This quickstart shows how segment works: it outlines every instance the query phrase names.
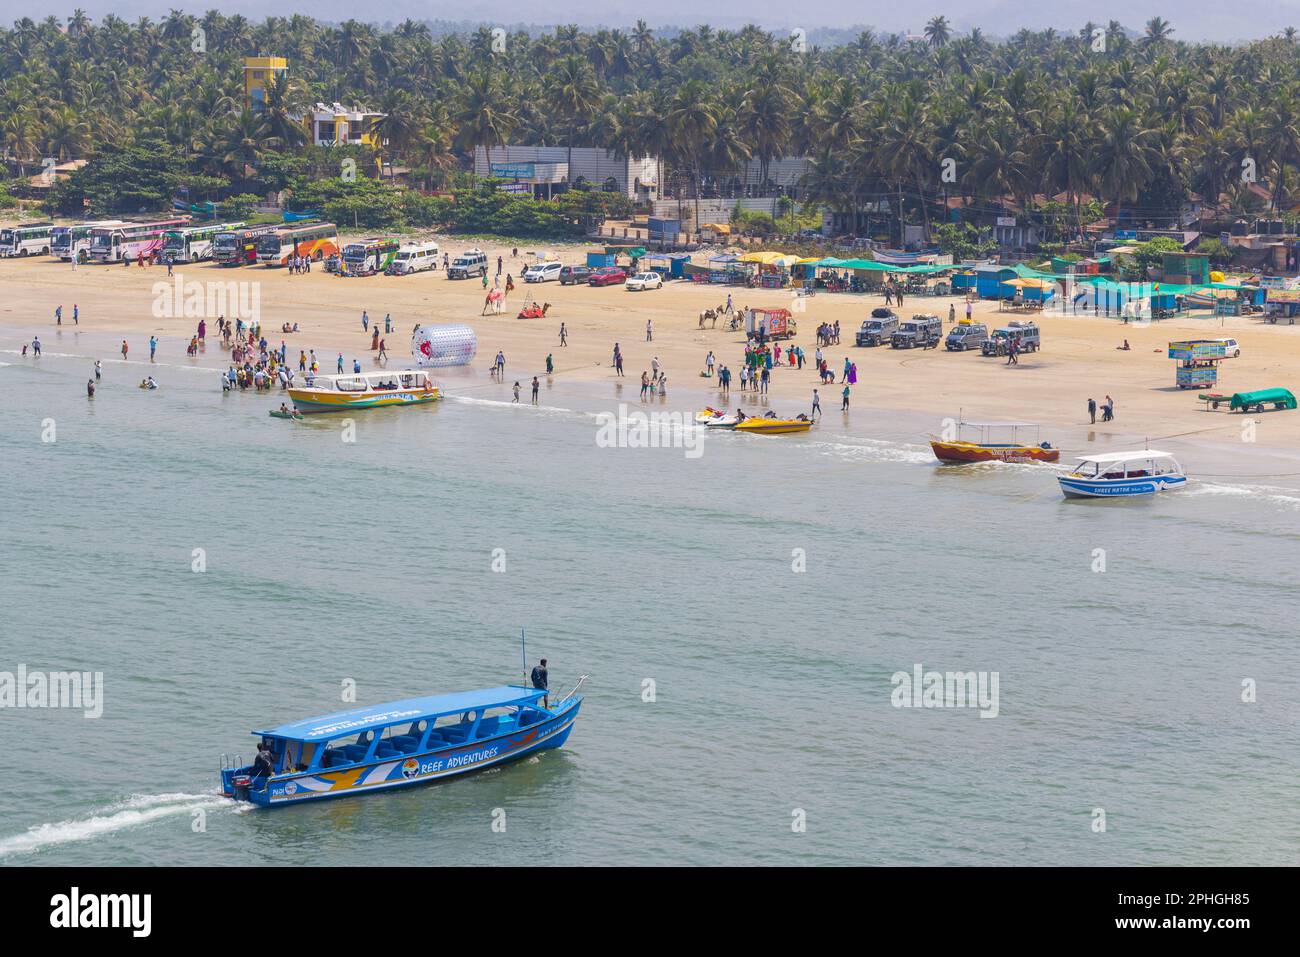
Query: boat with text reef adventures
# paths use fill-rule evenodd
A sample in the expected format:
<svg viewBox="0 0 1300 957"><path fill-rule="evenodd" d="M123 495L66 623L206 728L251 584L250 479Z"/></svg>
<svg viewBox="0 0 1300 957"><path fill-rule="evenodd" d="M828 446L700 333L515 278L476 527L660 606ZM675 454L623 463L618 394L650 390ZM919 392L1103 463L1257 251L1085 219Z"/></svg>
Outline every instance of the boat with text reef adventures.
<svg viewBox="0 0 1300 957"><path fill-rule="evenodd" d="M222 755L222 791L227 797L265 807L372 792L434 781L509 762L565 743L583 701L576 693L586 679L585 674L570 692L550 705L546 690L508 686L413 698L302 720L253 733L265 748L266 762L246 765Z"/></svg>
<svg viewBox="0 0 1300 957"><path fill-rule="evenodd" d="M420 404L442 399L442 390L424 370L401 370L331 375L318 375L310 378L304 386L291 386L288 391L295 407L302 413L317 413Z"/></svg>

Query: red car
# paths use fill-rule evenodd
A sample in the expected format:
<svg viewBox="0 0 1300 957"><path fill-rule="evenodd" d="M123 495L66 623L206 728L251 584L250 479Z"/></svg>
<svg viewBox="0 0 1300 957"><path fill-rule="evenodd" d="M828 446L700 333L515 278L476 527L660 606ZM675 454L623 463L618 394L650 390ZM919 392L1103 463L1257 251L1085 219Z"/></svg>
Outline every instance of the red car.
<svg viewBox="0 0 1300 957"><path fill-rule="evenodd" d="M627 278L627 274L625 270L619 267L603 267L593 271L588 280L589 286L605 286L615 284L623 284Z"/></svg>

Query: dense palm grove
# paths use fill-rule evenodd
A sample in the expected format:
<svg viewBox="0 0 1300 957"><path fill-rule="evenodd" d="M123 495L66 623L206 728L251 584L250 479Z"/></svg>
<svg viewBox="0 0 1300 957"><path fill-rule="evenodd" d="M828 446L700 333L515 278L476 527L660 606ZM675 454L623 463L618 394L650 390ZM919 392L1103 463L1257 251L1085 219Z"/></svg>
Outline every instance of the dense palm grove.
<svg viewBox="0 0 1300 957"><path fill-rule="evenodd" d="M1075 33L1023 31L1004 41L954 33L942 16L929 21L923 41L863 33L852 43L820 49L753 27L731 32L701 27L660 36L641 23L626 31L560 27L547 34L433 35L427 25L407 20L388 33L355 20L331 27L301 15L255 23L213 11L198 19L174 10L160 21L22 19L0 34L0 148L12 176L28 172L43 159L155 153L161 143L178 158L166 175L217 197L303 183L304 174L322 175L294 115L316 100L363 105L384 112L385 163L409 167L414 185L462 183L472 148L518 142L540 145L595 145L622 155L663 157L663 182L682 196L734 195L759 190L772 160L804 154L813 161L801 198L843 213L873 212L928 225L943 212L942 199L961 196L976 210L1010 197L1025 208L1054 195L1065 219L1083 220L1085 197L1165 226L1190 194L1224 199L1228 216L1260 204L1289 210L1300 156L1300 60L1294 29L1272 39L1235 47L1177 42L1161 18L1133 36L1117 25L1085 25ZM290 59L290 77L268 91L266 111L255 116L242 108L242 56L279 54ZM750 158L760 161L758 176L741 175ZM1248 189L1251 172L1272 199Z"/></svg>

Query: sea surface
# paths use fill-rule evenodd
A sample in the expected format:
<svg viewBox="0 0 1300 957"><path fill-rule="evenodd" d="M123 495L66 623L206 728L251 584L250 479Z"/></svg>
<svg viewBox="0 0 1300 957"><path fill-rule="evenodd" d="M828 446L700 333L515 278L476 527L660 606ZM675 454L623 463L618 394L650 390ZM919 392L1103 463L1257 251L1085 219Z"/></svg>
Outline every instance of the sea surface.
<svg viewBox="0 0 1300 957"><path fill-rule="evenodd" d="M1 352L0 669L103 672L103 717L72 710L1 709L0 865L952 864L1294 864L1300 857L1299 493L1282 481L1194 486L1147 502L1065 503L1048 466L938 467L918 435L883 414L854 410L875 438L849 436L833 414L809 436L707 435L697 458L680 448L602 448L595 413L618 408L604 387L546 389L540 407L516 406L485 378L446 380L451 397L440 405L355 414L352 443L339 416L292 423L267 417L280 396L221 395L214 372L159 364L159 391L137 390L145 365L108 362L98 396L85 398L90 354L112 346L85 338L49 342L40 361ZM268 811L234 805L216 793L221 755L251 754L251 729L341 709L350 682L361 704L520 680L522 628L530 661L549 658L552 688L563 691L588 672L582 713L564 749L439 784ZM923 670L998 673L997 709L895 707L891 675Z"/></svg>

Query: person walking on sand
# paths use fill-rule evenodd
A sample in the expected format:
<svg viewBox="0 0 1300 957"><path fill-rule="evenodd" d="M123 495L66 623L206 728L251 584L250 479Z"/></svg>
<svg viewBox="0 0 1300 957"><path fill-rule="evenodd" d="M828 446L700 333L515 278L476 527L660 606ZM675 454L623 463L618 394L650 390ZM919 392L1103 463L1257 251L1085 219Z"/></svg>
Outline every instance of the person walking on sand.
<svg viewBox="0 0 1300 957"><path fill-rule="evenodd" d="M61 304L55 309L56 325L61 326L62 320L62 306Z"/></svg>
<svg viewBox="0 0 1300 957"><path fill-rule="evenodd" d="M79 312L78 305L74 302L73 312L73 316L74 326L79 324ZM75 256L74 259L75 262Z"/></svg>
<svg viewBox="0 0 1300 957"><path fill-rule="evenodd" d="M156 350L158 341L155 336L151 335L149 341L150 362L155 361Z"/></svg>
<svg viewBox="0 0 1300 957"><path fill-rule="evenodd" d="M344 370L344 358L342 353L340 352L337 357L337 361L336 370L338 374L343 374ZM300 371L302 367L300 363Z"/></svg>
<svg viewBox="0 0 1300 957"><path fill-rule="evenodd" d="M363 310L363 314L361 318L361 321L363 328L364 333L369 331L369 319L367 311Z"/></svg>
<svg viewBox="0 0 1300 957"><path fill-rule="evenodd" d="M955 323L956 319L955 304L950 303L948 318L949 323Z"/></svg>
<svg viewBox="0 0 1300 957"><path fill-rule="evenodd" d="M539 404L539 397L540 383L538 378L535 374L532 381L532 404L536 406Z"/></svg>
<svg viewBox="0 0 1300 957"><path fill-rule="evenodd" d="M129 347L127 341L123 339L120 350L122 357L124 361L127 359Z"/></svg>
<svg viewBox="0 0 1300 957"><path fill-rule="evenodd" d="M37 357L41 356L41 345L38 337L34 337L32 344L33 355Z"/></svg>
<svg viewBox="0 0 1300 957"><path fill-rule="evenodd" d="M811 417L814 422L822 414L818 389L814 388L812 396L812 404Z"/></svg>
<svg viewBox="0 0 1300 957"><path fill-rule="evenodd" d="M715 361L713 352L711 350L706 357L706 377L713 378Z"/></svg>
<svg viewBox="0 0 1300 957"><path fill-rule="evenodd" d="M553 372L553 355L548 353L546 360L546 372L549 377Z"/></svg>
<svg viewBox="0 0 1300 957"><path fill-rule="evenodd" d="M567 329L565 323L562 321L559 333L560 347L567 347Z"/></svg>
<svg viewBox="0 0 1300 957"><path fill-rule="evenodd" d="M972 302L968 297L965 304L965 317L967 321L970 321L972 317Z"/></svg>
<svg viewBox="0 0 1300 957"><path fill-rule="evenodd" d="M388 357L386 351L386 340L381 339L379 343L378 349L377 362L386 362Z"/></svg>
<svg viewBox="0 0 1300 957"><path fill-rule="evenodd" d="M516 381L513 386L513 403L518 403L521 389L520 381Z"/></svg>
<svg viewBox="0 0 1300 957"><path fill-rule="evenodd" d="M1114 399L1107 394L1103 406L1103 421L1108 422L1114 420Z"/></svg>
<svg viewBox="0 0 1300 957"><path fill-rule="evenodd" d="M646 341L649 342L653 341L653 329L652 320L647 320L646 329Z"/></svg>
<svg viewBox="0 0 1300 957"><path fill-rule="evenodd" d="M1097 404L1094 398L1089 397L1087 401L1087 407L1090 418L1090 423L1095 424L1096 420Z"/></svg>
<svg viewBox="0 0 1300 957"><path fill-rule="evenodd" d="M850 387L846 384L842 393L842 411L846 412L849 410L850 400Z"/></svg>

